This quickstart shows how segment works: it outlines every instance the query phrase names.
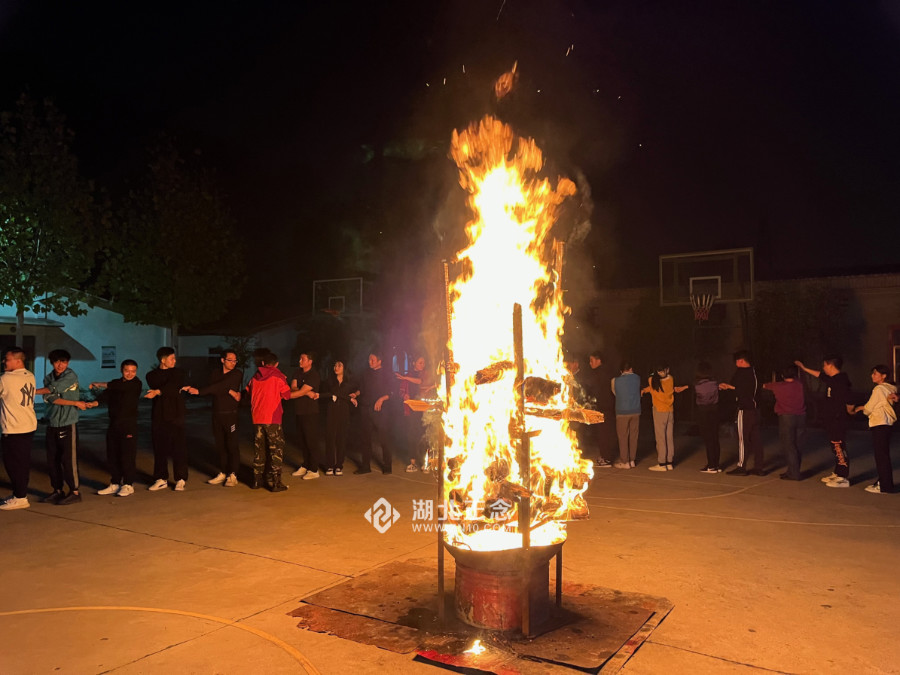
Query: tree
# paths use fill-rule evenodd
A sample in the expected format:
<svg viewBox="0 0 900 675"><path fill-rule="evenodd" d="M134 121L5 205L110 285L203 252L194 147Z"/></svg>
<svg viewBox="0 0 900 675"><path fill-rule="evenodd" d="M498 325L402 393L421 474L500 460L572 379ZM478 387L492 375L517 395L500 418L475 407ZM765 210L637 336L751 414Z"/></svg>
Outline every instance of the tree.
<svg viewBox="0 0 900 675"><path fill-rule="evenodd" d="M757 368L761 374L780 371L797 358L816 365L831 352L840 354L846 359L856 358L861 352L861 336L864 331L864 325L854 293L851 289L830 287L820 283L807 283L800 286L780 286L758 291L750 308L751 330Z"/></svg>
<svg viewBox="0 0 900 675"><path fill-rule="evenodd" d="M162 137L150 150L147 171L138 188L131 190L120 214L118 233L108 243L100 277L100 285L115 307L130 321L170 326L175 340L180 327L193 327L217 319L224 314L230 301L238 296L244 282L244 261L232 220L210 171L184 160L169 139Z"/></svg>
<svg viewBox="0 0 900 675"><path fill-rule="evenodd" d="M0 113L0 303L15 306L17 319L16 340L21 345L24 331L24 313L49 311L63 315L75 315L85 312L79 305L79 290L91 273L98 243L90 183L80 177L77 160L71 149L73 134L66 126L64 117L51 101L36 102L24 93L17 101L14 110Z"/></svg>

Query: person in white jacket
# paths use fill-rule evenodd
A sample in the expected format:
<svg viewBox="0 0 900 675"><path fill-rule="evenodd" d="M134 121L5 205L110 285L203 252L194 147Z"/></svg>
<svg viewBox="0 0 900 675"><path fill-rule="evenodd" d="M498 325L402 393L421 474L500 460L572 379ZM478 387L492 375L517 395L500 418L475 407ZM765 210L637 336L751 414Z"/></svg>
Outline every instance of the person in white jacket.
<svg viewBox="0 0 900 675"><path fill-rule="evenodd" d="M892 401L896 401L897 387L889 381L890 371L886 365L875 365L870 373L874 388L866 405L854 408L853 413L863 412L867 417L872 436L874 454L878 478L876 483L865 488L867 492L886 494L894 491L890 453L890 437L892 426L898 419Z"/></svg>
<svg viewBox="0 0 900 675"><path fill-rule="evenodd" d="M13 494L0 504L0 510L11 510L29 508L30 504L27 497L33 437L37 426L37 420L34 407L34 400L36 389L34 375L25 368L25 353L20 347L12 347L6 351L4 358L4 371L0 377L0 431L2 431L2 446L3 462L13 487Z"/></svg>

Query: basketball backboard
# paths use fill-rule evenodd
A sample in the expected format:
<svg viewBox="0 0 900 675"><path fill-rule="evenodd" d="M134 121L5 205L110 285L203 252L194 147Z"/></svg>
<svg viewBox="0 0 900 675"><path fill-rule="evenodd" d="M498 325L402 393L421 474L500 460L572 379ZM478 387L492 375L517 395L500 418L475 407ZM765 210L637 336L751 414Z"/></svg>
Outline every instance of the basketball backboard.
<svg viewBox="0 0 900 675"><path fill-rule="evenodd" d="M691 305L691 296L712 296L716 303L749 302L753 300L753 289L754 273L752 248L741 248L659 256L660 306Z"/></svg>
<svg viewBox="0 0 900 675"><path fill-rule="evenodd" d="M336 315L357 315L361 313L363 308L363 280L361 276L351 278L314 280L313 285L313 314L324 312Z"/></svg>

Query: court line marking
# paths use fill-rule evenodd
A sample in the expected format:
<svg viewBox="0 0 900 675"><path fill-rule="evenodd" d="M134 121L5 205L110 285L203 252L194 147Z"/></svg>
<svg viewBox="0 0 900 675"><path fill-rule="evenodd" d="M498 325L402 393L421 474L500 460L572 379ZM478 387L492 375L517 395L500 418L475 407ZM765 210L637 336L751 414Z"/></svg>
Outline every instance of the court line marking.
<svg viewBox="0 0 900 675"><path fill-rule="evenodd" d="M193 546L203 550L209 550L256 558L270 562L280 563L327 574L342 577L347 580L354 575L314 567L305 564L252 552L227 548L185 540L145 531L138 530L93 520L87 520L61 514L37 510L28 510L29 515L53 518L70 522L107 528L119 532L140 536L144 536L169 542Z"/></svg>
<svg viewBox="0 0 900 675"><path fill-rule="evenodd" d="M632 496L624 497L611 497L591 496L585 499L590 503L590 499L615 500L661 501L693 501L715 499L739 494L760 486L776 482L771 480L760 483L753 484L727 492L723 492L711 495L692 497L636 497Z"/></svg>
<svg viewBox="0 0 900 675"><path fill-rule="evenodd" d="M847 523L799 521L754 518L726 515L684 512L633 508L619 506L596 504L591 507L596 508L665 515L686 516L737 521L761 523L795 525L806 525L836 527L857 527L887 529L900 528L900 524Z"/></svg>
<svg viewBox="0 0 900 675"><path fill-rule="evenodd" d="M86 611L131 611L177 615L200 619L243 630L263 639L279 647L293 657L309 675L320 675L320 671L298 650L280 639L259 629L231 620L215 616L180 610L146 607L124 606L77 606L75 607L64 607L23 610L0 612L0 617L59 612Z"/></svg>

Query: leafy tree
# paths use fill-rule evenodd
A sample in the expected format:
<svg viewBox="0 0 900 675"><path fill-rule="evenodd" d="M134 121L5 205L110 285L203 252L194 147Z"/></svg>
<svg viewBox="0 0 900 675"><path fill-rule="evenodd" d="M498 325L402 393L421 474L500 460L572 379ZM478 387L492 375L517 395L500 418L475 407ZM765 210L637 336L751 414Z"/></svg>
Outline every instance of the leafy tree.
<svg viewBox="0 0 900 675"><path fill-rule="evenodd" d="M258 339L254 336L226 336L225 346L221 348L222 352L229 350L234 352L238 362L237 366L243 369L250 365L254 352L257 348Z"/></svg>
<svg viewBox="0 0 900 675"><path fill-rule="evenodd" d="M760 373L779 371L798 358L810 364L818 364L828 353L840 353L847 359L857 357L861 351L860 336L865 328L852 289L830 288L822 284L810 283L799 287L794 286L759 290L750 308L751 331L757 367Z"/></svg>
<svg viewBox="0 0 900 675"><path fill-rule="evenodd" d="M244 282L244 261L232 220L210 172L183 159L169 139L163 137L151 148L147 173L137 188L131 190L121 212L119 232L108 243L99 283L116 308L130 321L170 326L176 339L180 327L194 327L221 317L232 299L238 296Z"/></svg>
<svg viewBox="0 0 900 675"><path fill-rule="evenodd" d="M71 149L73 134L66 126L64 117L49 99L38 103L23 93L16 102L14 110L0 113L0 303L15 306L17 319L16 338L21 345L24 329L24 313L49 311L63 315L75 315L85 312L78 306L79 291L90 275L98 242L90 183L80 177L77 160Z"/></svg>

